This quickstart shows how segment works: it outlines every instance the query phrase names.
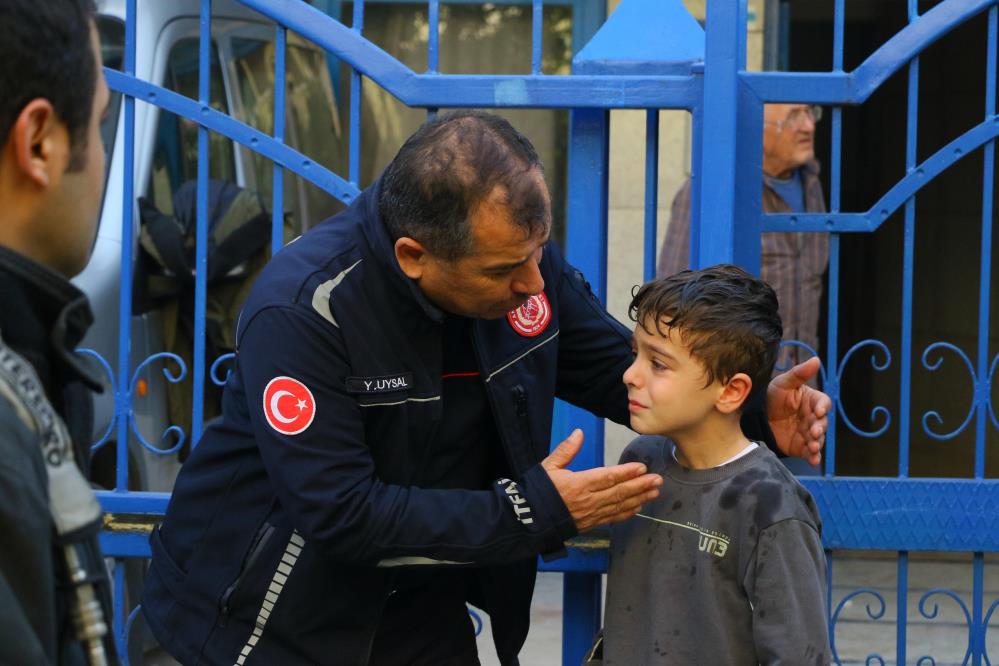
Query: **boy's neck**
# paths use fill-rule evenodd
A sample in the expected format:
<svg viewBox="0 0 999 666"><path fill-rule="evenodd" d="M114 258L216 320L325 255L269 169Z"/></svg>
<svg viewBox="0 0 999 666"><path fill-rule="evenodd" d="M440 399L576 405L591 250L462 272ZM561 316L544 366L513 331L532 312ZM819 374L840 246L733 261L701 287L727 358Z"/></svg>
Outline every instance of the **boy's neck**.
<svg viewBox="0 0 999 666"><path fill-rule="evenodd" d="M676 459L682 465L690 469L709 469L720 466L740 453L750 442L742 432L738 413L731 415L715 414L716 418L711 418L701 423L697 430L669 435L676 445Z"/></svg>

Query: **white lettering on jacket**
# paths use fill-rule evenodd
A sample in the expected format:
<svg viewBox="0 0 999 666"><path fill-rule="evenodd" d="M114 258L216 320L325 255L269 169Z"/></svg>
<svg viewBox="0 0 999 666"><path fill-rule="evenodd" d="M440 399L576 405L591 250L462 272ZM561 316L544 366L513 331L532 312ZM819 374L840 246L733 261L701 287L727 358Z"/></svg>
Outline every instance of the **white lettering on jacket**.
<svg viewBox="0 0 999 666"><path fill-rule="evenodd" d="M379 391L409 388L409 385L406 381L405 377L396 377L392 378L371 380L362 380L365 386L366 391Z"/></svg>
<svg viewBox="0 0 999 666"><path fill-rule="evenodd" d="M513 480L503 478L497 481L498 486L505 486L504 490L507 497L510 501L518 521L525 525L528 525L534 522L531 516L532 511L527 502L526 498L520 495L518 486Z"/></svg>

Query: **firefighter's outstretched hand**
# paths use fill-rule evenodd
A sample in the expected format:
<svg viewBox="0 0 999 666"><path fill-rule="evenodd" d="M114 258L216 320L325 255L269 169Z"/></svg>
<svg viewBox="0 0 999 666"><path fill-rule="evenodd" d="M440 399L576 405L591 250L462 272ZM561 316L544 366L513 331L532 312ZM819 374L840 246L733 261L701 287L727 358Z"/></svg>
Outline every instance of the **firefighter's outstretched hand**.
<svg viewBox="0 0 999 666"><path fill-rule="evenodd" d="M656 498L663 480L658 474L647 473L646 465L637 462L580 471L573 471L566 468L581 448L583 440L582 430L577 429L554 449L541 463L569 511L580 534L598 526L622 521L636 514L643 504Z"/></svg>
<svg viewBox="0 0 999 666"><path fill-rule="evenodd" d="M767 395L767 416L778 446L787 455L802 458L816 466L821 460L821 452L828 423L828 414L832 406L830 396L806 385L819 372L820 362L817 357L813 357L776 377L769 384Z"/></svg>

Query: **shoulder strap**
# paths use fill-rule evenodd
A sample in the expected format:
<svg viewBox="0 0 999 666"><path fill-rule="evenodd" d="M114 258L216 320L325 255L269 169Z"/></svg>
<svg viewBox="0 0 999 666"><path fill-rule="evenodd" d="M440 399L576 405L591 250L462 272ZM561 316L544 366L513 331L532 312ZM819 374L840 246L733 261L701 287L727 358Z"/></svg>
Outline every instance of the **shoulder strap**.
<svg viewBox="0 0 999 666"><path fill-rule="evenodd" d="M66 426L50 404L39 379L31 365L3 343L0 338L0 383L7 387L3 394L16 396L16 403L29 415L33 425L31 429L37 433L47 471L50 508L57 532L64 540L71 541L94 532L100 527L101 510L87 481L75 462L72 444Z"/></svg>

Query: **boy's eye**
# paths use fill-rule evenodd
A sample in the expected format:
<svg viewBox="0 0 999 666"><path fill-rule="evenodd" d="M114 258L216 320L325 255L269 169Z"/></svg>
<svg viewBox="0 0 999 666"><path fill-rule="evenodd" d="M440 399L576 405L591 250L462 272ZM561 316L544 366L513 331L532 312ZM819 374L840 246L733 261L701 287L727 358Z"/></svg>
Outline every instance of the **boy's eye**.
<svg viewBox="0 0 999 666"><path fill-rule="evenodd" d="M657 360L653 359L651 363L654 369L658 371L668 370L668 366L661 362Z"/></svg>

